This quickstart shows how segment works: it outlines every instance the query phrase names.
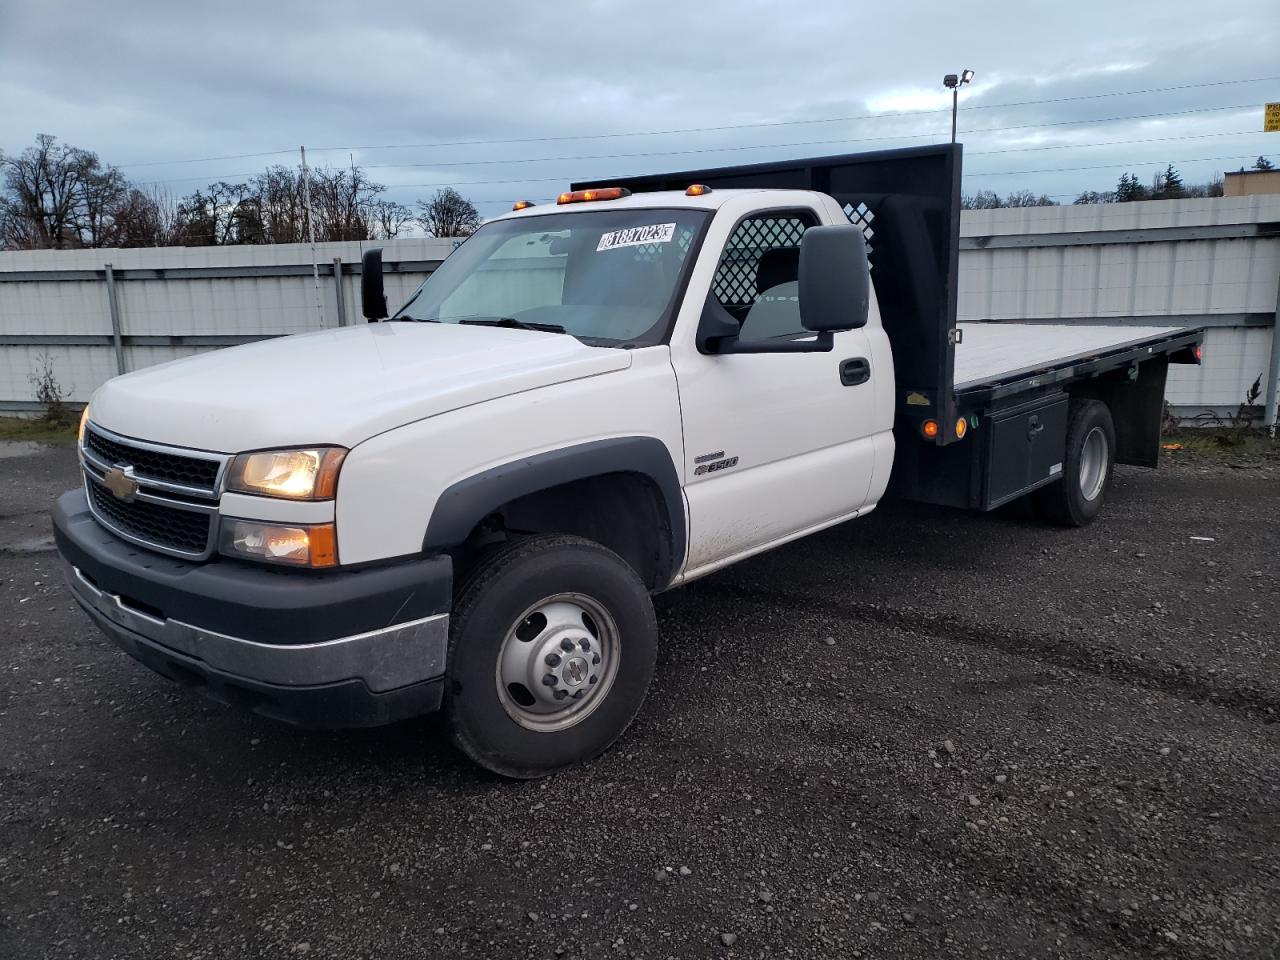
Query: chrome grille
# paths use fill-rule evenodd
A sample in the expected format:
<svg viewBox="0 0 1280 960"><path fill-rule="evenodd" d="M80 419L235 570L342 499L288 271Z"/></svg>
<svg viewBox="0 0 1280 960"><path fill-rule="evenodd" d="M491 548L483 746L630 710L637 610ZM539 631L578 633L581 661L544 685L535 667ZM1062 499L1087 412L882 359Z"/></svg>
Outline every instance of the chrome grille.
<svg viewBox="0 0 1280 960"><path fill-rule="evenodd" d="M216 500L222 470L228 458L217 454L163 446L120 436L89 422L86 426L82 455L102 472L112 467L132 466L139 481L167 489L206 495Z"/></svg>
<svg viewBox="0 0 1280 960"><path fill-rule="evenodd" d="M84 442L80 451L89 508L98 522L122 538L155 551L191 559L207 559L216 547L218 502L223 476L229 456L166 446L124 437L87 423ZM137 484L136 492L124 499L115 495L104 480L109 470L126 468Z"/></svg>

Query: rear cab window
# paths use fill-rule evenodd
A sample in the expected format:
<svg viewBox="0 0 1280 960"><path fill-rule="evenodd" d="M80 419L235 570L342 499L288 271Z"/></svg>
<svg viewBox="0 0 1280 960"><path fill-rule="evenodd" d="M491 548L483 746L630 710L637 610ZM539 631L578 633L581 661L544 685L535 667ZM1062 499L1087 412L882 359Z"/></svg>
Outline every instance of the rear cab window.
<svg viewBox="0 0 1280 960"><path fill-rule="evenodd" d="M798 209L763 213L744 218L731 232L712 282L712 295L741 326L741 339L753 340L793 336L806 333L800 321L798 286L799 247L804 231L818 223L817 215L811 211Z"/></svg>

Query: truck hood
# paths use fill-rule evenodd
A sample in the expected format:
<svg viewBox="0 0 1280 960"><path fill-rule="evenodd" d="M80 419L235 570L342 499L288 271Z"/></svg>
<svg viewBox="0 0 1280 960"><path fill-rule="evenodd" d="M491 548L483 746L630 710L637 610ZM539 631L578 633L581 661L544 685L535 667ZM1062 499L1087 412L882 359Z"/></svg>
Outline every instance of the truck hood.
<svg viewBox="0 0 1280 960"><path fill-rule="evenodd" d="M514 329L413 322L386 322L280 338L216 351L152 367L111 380L93 396L90 418L105 428L135 438L226 453L280 446L327 443L350 447L387 430L462 407L542 387L625 369L632 362L627 350L588 346L568 335Z"/></svg>

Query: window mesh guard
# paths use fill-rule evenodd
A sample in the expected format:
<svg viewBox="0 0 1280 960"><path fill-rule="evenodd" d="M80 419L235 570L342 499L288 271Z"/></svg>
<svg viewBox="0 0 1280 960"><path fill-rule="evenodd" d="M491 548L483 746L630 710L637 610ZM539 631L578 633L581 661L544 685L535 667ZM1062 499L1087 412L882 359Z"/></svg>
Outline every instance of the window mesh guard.
<svg viewBox="0 0 1280 960"><path fill-rule="evenodd" d="M773 248L798 246L806 226L801 220L794 218L763 218L747 220L738 227L728 242L712 285L713 294L726 308L751 307L757 300L757 268L762 255Z"/></svg>
<svg viewBox="0 0 1280 960"><path fill-rule="evenodd" d="M757 299L756 276L760 257L771 248L798 246L806 226L799 219L752 219L740 225L728 243L713 283L713 294L726 307L750 307ZM869 256L872 250L874 212L864 203L845 202L842 209L851 224L861 229L866 240Z"/></svg>
<svg viewBox="0 0 1280 960"><path fill-rule="evenodd" d="M844 203L842 209L851 224L858 227L862 230L867 246L868 256L872 251L872 241L874 234L871 224L875 216L874 212L864 203L860 201L856 205L851 202Z"/></svg>

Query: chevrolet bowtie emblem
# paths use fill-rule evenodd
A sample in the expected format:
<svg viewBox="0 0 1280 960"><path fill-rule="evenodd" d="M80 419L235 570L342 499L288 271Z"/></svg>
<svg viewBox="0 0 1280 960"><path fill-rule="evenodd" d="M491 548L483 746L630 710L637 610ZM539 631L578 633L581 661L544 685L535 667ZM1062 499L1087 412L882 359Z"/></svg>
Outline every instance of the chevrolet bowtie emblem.
<svg viewBox="0 0 1280 960"><path fill-rule="evenodd" d="M122 467L113 467L105 472L103 480L105 486L118 500L131 501L137 492L138 484L134 476L134 469L131 465Z"/></svg>

